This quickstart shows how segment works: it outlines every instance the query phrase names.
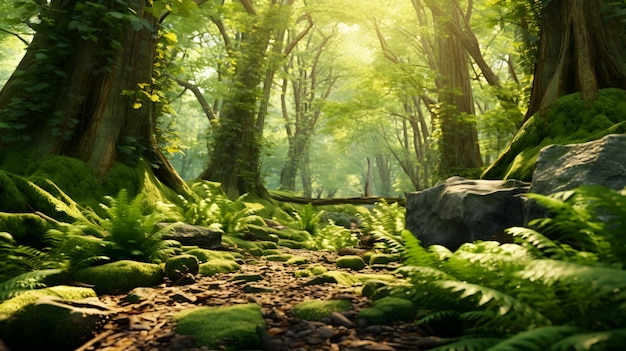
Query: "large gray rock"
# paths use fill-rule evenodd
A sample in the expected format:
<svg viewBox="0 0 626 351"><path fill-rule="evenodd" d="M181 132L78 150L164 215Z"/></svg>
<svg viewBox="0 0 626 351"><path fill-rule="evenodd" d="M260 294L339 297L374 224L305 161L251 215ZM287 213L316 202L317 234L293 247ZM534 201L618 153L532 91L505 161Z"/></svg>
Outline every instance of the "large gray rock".
<svg viewBox="0 0 626 351"><path fill-rule="evenodd" d="M406 228L421 241L422 245L426 247L436 244L444 246L452 250L457 249L461 244L478 240L493 240L500 236L503 230L510 227L524 225L524 199L519 195L528 192L530 184L515 180L471 180L459 177L451 177L444 182L423 191L407 194L406 217Z"/></svg>
<svg viewBox="0 0 626 351"><path fill-rule="evenodd" d="M546 195L557 192L569 190L583 184L593 184L602 185L619 191L626 186L626 135L618 134L612 134L594 141L578 144L547 146L540 151L532 178L531 192Z"/></svg>
<svg viewBox="0 0 626 351"><path fill-rule="evenodd" d="M212 228L196 225L187 224L182 222L176 224L171 231L163 235L163 239L171 240L175 240L186 246L196 246L207 249L218 249L222 248L222 244L221 240L224 233L221 229ZM163 223L159 226L164 227L169 224Z"/></svg>

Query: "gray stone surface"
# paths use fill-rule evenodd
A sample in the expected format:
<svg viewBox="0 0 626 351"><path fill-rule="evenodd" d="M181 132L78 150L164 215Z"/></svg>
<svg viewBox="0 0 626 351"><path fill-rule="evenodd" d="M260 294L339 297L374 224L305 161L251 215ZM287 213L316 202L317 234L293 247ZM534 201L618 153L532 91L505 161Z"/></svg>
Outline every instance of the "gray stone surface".
<svg viewBox="0 0 626 351"><path fill-rule="evenodd" d="M412 232L421 242L426 247L436 244L441 245L454 250L464 243L479 240L493 240L508 227L524 225L524 199L519 195L528 192L530 184L515 180L500 181L496 180L472 180L459 177L452 177L439 184L423 191L407 194L406 217L406 228Z"/></svg>
<svg viewBox="0 0 626 351"><path fill-rule="evenodd" d="M539 153L532 179L531 192L547 195L552 193L569 190L583 184L592 184L603 185L616 190L620 190L626 186L626 135L618 134L611 134L597 140L580 144L560 145L553 145L543 148Z"/></svg>
<svg viewBox="0 0 626 351"><path fill-rule="evenodd" d="M175 240L186 246L196 246L207 249L218 249L222 248L222 244L221 240L224 233L221 229L217 229L183 223L176 223L172 231L164 235L162 239ZM159 225L164 226L169 225L164 223Z"/></svg>

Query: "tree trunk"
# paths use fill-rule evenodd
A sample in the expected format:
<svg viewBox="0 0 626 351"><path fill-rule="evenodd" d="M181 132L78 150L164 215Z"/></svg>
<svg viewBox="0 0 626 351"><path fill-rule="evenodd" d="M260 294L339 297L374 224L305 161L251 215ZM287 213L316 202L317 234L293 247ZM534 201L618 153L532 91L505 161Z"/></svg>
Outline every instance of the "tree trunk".
<svg viewBox="0 0 626 351"><path fill-rule="evenodd" d="M541 35L530 103L526 116L526 120L539 111L544 112L551 107L558 97L579 91L582 98L590 100L595 98L599 89L611 87L626 89L626 40L624 36L626 25L623 18L612 11L610 6L616 6L614 1L602 0L552 0L543 10L541 17Z"/></svg>
<svg viewBox="0 0 626 351"><path fill-rule="evenodd" d="M441 77L436 81L439 92L440 109L438 116L442 133L440 144L441 154L439 169L440 174L444 175L455 170L481 167L483 163L480 155L475 118L473 97L470 80L467 54L460 40L452 33L447 25L447 21L461 21L458 6L445 7L450 11L443 16L435 16L435 27L438 34L438 44L437 67Z"/></svg>
<svg viewBox="0 0 626 351"><path fill-rule="evenodd" d="M137 101L142 94L136 93L140 83L146 92L150 94L156 45L156 21L144 1L134 0L123 6L117 4L107 8L97 8L102 14L101 22L90 23L99 30L91 36L72 27L72 21L86 15L79 5L90 7L86 2L74 0L53 0L41 16L47 19L41 23L31 45L12 76L0 92L0 120L3 125L18 126L22 129L6 128L0 131L3 148L26 151L41 157L52 153L75 157L86 162L101 175L107 174L117 160L121 160L120 149L132 150L124 159L133 162L143 157L160 167L154 172L164 184L180 192L185 192L188 188L156 146L153 124L155 117L151 100ZM132 16L134 12L144 22L140 29L133 28L129 22L110 23L113 16L105 16L112 11Z"/></svg>

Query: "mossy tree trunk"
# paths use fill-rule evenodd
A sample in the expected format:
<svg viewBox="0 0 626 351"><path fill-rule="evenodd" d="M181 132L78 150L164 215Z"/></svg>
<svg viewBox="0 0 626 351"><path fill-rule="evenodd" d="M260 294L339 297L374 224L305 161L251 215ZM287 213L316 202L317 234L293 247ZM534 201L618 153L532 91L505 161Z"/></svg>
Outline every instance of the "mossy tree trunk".
<svg viewBox="0 0 626 351"><path fill-rule="evenodd" d="M626 89L626 24L624 16L618 14L619 7L625 6L619 2L604 0L552 0L543 9L541 17L541 34L530 104L526 116L526 120L539 111L544 111L551 107L558 97L580 91L582 99L591 100L596 97L599 89L611 87Z"/></svg>
<svg viewBox="0 0 626 351"><path fill-rule="evenodd" d="M88 2L81 0L54 0L43 6L41 15L43 19L24 57L0 93L0 142L3 149L24 151L30 155L42 156L56 154L74 157L83 160L101 175L106 175L117 160L133 162L143 158L157 166L155 173L164 184L179 192L187 191L185 184L157 147L154 135L155 104L147 97L154 94L152 80L157 34L157 21L144 1L133 0L124 5L111 1Z"/></svg>
<svg viewBox="0 0 626 351"><path fill-rule="evenodd" d="M433 11L437 40L437 53L436 66L439 73L439 78L436 83L439 94L439 104L438 118L441 129L439 174L445 175L458 169L465 169L478 168L483 165L478 142L473 96L470 80L469 69L469 61L463 44L447 25L448 21L461 22L461 15L457 0L451 0L457 4L444 5L430 1L425 2L429 6L438 10Z"/></svg>

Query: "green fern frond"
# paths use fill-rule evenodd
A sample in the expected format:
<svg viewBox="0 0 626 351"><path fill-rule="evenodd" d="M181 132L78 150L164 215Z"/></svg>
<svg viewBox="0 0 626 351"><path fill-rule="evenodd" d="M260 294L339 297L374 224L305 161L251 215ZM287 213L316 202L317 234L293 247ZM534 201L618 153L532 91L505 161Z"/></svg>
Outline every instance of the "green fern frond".
<svg viewBox="0 0 626 351"><path fill-rule="evenodd" d="M570 335L578 333L582 330L581 329L573 326L544 326L519 333L506 339L486 350L489 351L543 351L547 350L549 346Z"/></svg>
<svg viewBox="0 0 626 351"><path fill-rule="evenodd" d="M432 284L448 291L458 294L458 299L472 301L477 307L484 306L497 312L501 316L511 313L518 317L522 317L529 325L542 326L551 324L550 320L541 313L528 304L509 295L503 292L480 285L467 283L459 281L437 281Z"/></svg>
<svg viewBox="0 0 626 351"><path fill-rule="evenodd" d="M432 312L427 314L418 320L416 324L427 324L438 321L447 320L454 318L459 318L460 314L457 310L442 310L440 311Z"/></svg>
<svg viewBox="0 0 626 351"><path fill-rule="evenodd" d="M53 275L61 273L63 269L47 269L43 270L37 270L21 274L6 281L0 283L0 300L5 300L11 298L29 290L45 287L43 280Z"/></svg>
<svg viewBox="0 0 626 351"><path fill-rule="evenodd" d="M467 336L459 339L459 340L445 345L430 349L432 351L483 351L498 343L502 341L502 338L477 337L471 336Z"/></svg>
<svg viewBox="0 0 626 351"><path fill-rule="evenodd" d="M567 351L574 350L578 351L595 350L621 350L626 344L626 329L615 329L611 330L572 335L553 344L549 349L551 351Z"/></svg>
<svg viewBox="0 0 626 351"><path fill-rule="evenodd" d="M436 267L437 261L434 254L430 253L425 248L421 246L420 242L411 232L407 230L403 230L401 233L402 242L404 243L404 248L401 253L405 264L411 266L417 266Z"/></svg>
<svg viewBox="0 0 626 351"><path fill-rule="evenodd" d="M542 234L532 229L523 227L513 227L505 230L508 234L510 234L517 239L516 241L523 244L527 243L538 250L535 253L537 257L548 257L556 259L568 259L568 255L566 253L556 242Z"/></svg>

